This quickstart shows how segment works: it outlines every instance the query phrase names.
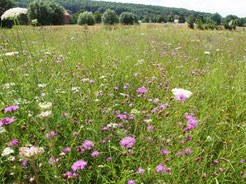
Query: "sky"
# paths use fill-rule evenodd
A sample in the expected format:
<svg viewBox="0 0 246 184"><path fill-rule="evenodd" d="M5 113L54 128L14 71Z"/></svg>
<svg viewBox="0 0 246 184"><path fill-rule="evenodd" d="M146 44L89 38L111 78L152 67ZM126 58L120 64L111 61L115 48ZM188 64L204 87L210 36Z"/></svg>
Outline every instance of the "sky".
<svg viewBox="0 0 246 184"><path fill-rule="evenodd" d="M100 0L103 1L119 2L126 3L144 4L149 5L156 5L170 7L183 8L191 10L206 12L211 13L218 13L224 17L230 14L236 15L239 17L246 17L246 0Z"/></svg>

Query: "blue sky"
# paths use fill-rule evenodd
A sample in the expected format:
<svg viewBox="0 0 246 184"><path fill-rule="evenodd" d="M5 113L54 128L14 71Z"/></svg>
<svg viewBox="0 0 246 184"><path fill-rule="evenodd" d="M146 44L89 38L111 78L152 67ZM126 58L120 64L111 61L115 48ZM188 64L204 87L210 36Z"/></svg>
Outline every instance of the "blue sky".
<svg viewBox="0 0 246 184"><path fill-rule="evenodd" d="M151 5L158 5L162 6L171 7L184 8L192 10L214 13L218 12L220 14L224 17L227 15L231 14L236 15L240 17L246 17L246 0L100 0L103 1L119 2L128 3L133 3Z"/></svg>

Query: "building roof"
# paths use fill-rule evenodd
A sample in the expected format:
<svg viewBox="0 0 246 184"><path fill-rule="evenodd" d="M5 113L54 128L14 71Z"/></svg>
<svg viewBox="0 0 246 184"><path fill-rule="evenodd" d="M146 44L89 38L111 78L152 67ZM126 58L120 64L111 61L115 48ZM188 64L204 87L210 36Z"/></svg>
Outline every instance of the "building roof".
<svg viewBox="0 0 246 184"><path fill-rule="evenodd" d="M70 16L70 15L64 8L64 15L66 16Z"/></svg>

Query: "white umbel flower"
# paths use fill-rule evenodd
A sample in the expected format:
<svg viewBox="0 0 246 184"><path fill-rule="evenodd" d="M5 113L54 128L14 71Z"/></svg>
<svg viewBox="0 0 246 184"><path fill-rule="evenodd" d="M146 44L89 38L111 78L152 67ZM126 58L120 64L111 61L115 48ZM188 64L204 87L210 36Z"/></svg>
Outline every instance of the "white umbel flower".
<svg viewBox="0 0 246 184"><path fill-rule="evenodd" d="M50 102L43 102L45 103L40 103L38 104L41 109L43 110L47 109L51 109L52 105L52 103Z"/></svg>
<svg viewBox="0 0 246 184"><path fill-rule="evenodd" d="M2 152L1 156L5 156L8 155L15 152L14 151L14 150L8 147L7 147L3 150L3 154Z"/></svg>
<svg viewBox="0 0 246 184"><path fill-rule="evenodd" d="M205 51L204 54L209 55L210 55L210 52L209 51Z"/></svg>
<svg viewBox="0 0 246 184"><path fill-rule="evenodd" d="M185 90L181 88L175 88L171 90L172 92L175 96L183 94L181 95L183 95L187 98L189 98L192 94L193 93L187 90Z"/></svg>
<svg viewBox="0 0 246 184"><path fill-rule="evenodd" d="M39 118L44 118L49 117L52 113L52 111L44 111L46 112L42 112L36 116Z"/></svg>
<svg viewBox="0 0 246 184"><path fill-rule="evenodd" d="M39 147L31 146L33 147L21 147L19 151L20 151L20 156L23 158L28 159L32 159L38 155L38 154L42 153L42 152Z"/></svg>
<svg viewBox="0 0 246 184"><path fill-rule="evenodd" d="M12 8L4 12L5 13L1 16L1 20L8 19L8 18L13 19L18 18L16 17L22 14L27 14L28 9L24 8L19 8L19 7L17 8Z"/></svg>

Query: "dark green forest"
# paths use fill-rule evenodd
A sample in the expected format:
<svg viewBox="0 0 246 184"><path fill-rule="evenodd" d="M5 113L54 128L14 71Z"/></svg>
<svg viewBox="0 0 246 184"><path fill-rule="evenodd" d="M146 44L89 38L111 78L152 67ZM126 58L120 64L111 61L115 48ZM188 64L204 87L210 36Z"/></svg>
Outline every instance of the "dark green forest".
<svg viewBox="0 0 246 184"><path fill-rule="evenodd" d="M93 13L98 10L101 14L102 13L107 9L109 8L113 10L119 15L123 12L131 12L137 15L139 19L141 19L146 15L168 15L171 13L174 15L178 15L182 14L186 17L187 17L193 13L195 17L200 14L204 16L211 15L210 13L201 12L189 10L181 8L173 8L158 6L143 5L137 4L120 3L110 2L97 1L85 0L53 0L63 6L70 14L73 14L77 12L81 9L83 9L87 11L92 11ZM14 0L17 6L22 7L28 7L28 4L34 0Z"/></svg>

